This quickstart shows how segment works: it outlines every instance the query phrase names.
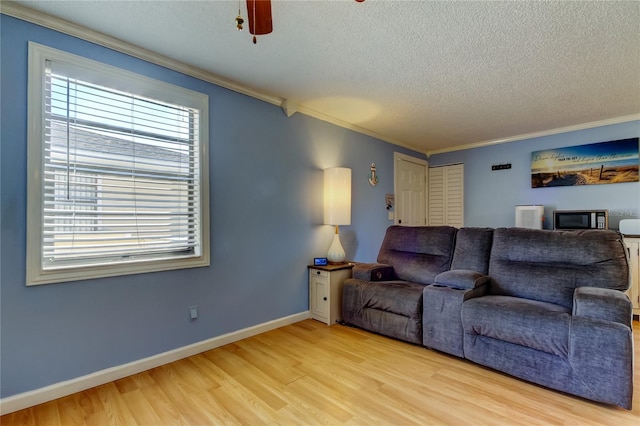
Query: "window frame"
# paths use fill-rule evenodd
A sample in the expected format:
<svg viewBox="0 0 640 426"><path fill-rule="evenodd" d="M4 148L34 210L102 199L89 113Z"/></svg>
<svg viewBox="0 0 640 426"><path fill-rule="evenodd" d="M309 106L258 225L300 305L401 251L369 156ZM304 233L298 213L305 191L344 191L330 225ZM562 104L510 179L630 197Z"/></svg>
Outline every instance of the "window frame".
<svg viewBox="0 0 640 426"><path fill-rule="evenodd" d="M209 195L209 169L208 164L209 146L209 102L208 95L65 52L29 41L27 160L27 223L26 286L162 271L189 268L210 266ZM199 229L196 233L199 237L199 253L190 256L171 257L169 253L154 259L139 259L84 266L67 266L56 268L44 268L42 239L43 227L43 183L45 115L45 69L47 60L60 64L67 64L73 68L77 78L87 75L92 82L139 95L178 104L199 110L199 192Z"/></svg>

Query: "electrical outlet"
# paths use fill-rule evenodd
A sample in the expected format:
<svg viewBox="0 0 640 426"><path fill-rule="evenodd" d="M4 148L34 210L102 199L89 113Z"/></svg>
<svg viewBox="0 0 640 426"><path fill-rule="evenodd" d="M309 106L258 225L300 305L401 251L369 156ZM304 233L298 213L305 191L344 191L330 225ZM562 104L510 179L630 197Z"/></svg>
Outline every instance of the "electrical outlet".
<svg viewBox="0 0 640 426"><path fill-rule="evenodd" d="M191 306L189 307L190 321L193 321L197 319L198 317L198 307L196 306Z"/></svg>

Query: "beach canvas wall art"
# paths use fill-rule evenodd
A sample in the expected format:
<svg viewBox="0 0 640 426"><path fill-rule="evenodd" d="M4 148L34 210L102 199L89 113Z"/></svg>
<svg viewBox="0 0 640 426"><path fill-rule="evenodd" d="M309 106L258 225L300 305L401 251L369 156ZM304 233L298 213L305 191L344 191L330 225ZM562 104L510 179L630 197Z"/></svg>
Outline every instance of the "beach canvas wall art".
<svg viewBox="0 0 640 426"><path fill-rule="evenodd" d="M639 138L626 139L562 148L537 151L532 152L531 161L531 188L562 186L605 184L632 182L639 182Z"/></svg>

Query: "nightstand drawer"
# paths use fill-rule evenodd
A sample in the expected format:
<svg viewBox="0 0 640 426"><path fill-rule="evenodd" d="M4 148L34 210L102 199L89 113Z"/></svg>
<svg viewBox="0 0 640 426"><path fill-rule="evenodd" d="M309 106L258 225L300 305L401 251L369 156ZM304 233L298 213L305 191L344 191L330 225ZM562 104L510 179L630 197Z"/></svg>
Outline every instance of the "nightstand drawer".
<svg viewBox="0 0 640 426"><path fill-rule="evenodd" d="M313 276L323 277L328 278L329 276L329 271L325 271L316 269L310 269L310 275Z"/></svg>

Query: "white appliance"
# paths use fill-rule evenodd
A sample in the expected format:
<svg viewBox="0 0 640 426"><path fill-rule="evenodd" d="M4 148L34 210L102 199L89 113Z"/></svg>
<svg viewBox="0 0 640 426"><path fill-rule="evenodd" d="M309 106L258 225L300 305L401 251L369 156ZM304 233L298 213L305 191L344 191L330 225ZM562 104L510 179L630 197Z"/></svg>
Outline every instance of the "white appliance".
<svg viewBox="0 0 640 426"><path fill-rule="evenodd" d="M621 234L626 235L640 235L640 219L622 219L619 223L619 230Z"/></svg>
<svg viewBox="0 0 640 426"><path fill-rule="evenodd" d="M544 205L515 205L515 227L534 229L543 229L544 215Z"/></svg>

